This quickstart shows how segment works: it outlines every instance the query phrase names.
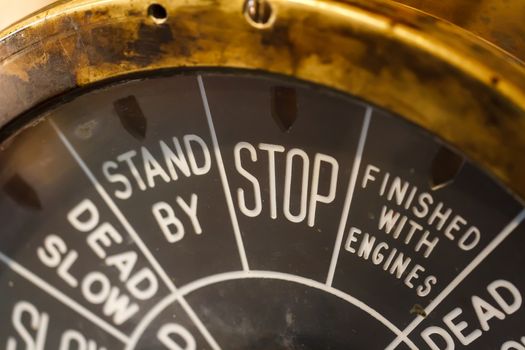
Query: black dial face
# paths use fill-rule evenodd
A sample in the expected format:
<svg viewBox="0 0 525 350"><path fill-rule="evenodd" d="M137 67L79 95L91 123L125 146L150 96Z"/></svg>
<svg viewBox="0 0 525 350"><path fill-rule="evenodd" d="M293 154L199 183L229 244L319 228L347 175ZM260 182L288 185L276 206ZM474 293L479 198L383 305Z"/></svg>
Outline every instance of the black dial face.
<svg viewBox="0 0 525 350"><path fill-rule="evenodd" d="M525 215L520 204L491 178L433 136L395 116L344 95L319 87L270 76L230 73L197 72L121 83L85 94L46 113L3 144L0 156L0 296L0 347L10 350L213 349L525 349L525 313L522 301L525 290L525 228L521 223Z"/></svg>

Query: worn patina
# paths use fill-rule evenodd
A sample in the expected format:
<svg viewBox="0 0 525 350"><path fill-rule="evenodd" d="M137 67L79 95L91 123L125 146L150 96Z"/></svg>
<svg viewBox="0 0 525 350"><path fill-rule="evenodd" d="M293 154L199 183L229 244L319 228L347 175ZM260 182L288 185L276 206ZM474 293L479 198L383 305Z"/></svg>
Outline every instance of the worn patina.
<svg viewBox="0 0 525 350"><path fill-rule="evenodd" d="M401 4L384 0L269 0L273 14L271 25L262 27L250 24L243 15L244 0L188 0L157 2L165 7L168 17L161 24L147 13L150 2L142 0L75 0L61 3L23 21L3 32L0 47L0 125L6 125L16 117L58 96L111 79L116 79L163 70L213 67L260 70L318 83L353 95L393 112L434 133L461 151L497 177L521 197L525 197L525 162L521 161L525 148L525 67L517 57L522 41L515 41L517 50L512 55L457 26Z"/></svg>

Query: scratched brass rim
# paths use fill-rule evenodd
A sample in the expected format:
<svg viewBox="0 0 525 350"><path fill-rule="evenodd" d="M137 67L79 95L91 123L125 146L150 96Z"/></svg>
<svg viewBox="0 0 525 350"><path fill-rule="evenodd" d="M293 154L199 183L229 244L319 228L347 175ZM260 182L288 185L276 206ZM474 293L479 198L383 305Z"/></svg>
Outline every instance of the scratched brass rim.
<svg viewBox="0 0 525 350"><path fill-rule="evenodd" d="M243 12L244 0L164 0L155 2L165 7L168 17L160 22L148 15L148 7L154 2L141 0L74 0L60 3L20 22L0 34L0 126L5 126L16 117L57 96L110 79L117 79L139 73L149 73L157 70L217 67L263 71L321 84L355 96L399 115L433 133L461 151L506 185L521 198L525 198L525 67L521 61L463 29L410 8L387 0L269 0L273 13L271 26L253 26Z"/></svg>

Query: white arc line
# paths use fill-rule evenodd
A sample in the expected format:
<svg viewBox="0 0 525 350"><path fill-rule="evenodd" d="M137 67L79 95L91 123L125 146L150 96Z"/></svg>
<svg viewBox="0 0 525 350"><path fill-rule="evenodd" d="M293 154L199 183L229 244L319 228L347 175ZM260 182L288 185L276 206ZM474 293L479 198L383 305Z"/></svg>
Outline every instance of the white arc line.
<svg viewBox="0 0 525 350"><path fill-rule="evenodd" d="M525 210L522 210L509 224L505 226L501 232L461 271L438 295L425 309L425 312L427 316L460 284L475 269L510 235L525 218ZM401 343L399 342L406 340L411 333L426 317L417 316L394 341L387 346L384 350L393 350Z"/></svg>
<svg viewBox="0 0 525 350"><path fill-rule="evenodd" d="M353 197L358 174L362 158L364 147L366 140L371 117L373 111L372 107L368 106L365 113L362 129L353 165L346 196L336 239L328 273L326 283L330 287L333 283L334 276L338 260L345 230Z"/></svg>
<svg viewBox="0 0 525 350"><path fill-rule="evenodd" d="M124 343L129 343L130 338L110 324L97 316L93 313L66 295L62 292L43 280L32 272L24 267L20 264L9 257L0 252L0 260L16 273L45 292L73 310L117 339Z"/></svg>
<svg viewBox="0 0 525 350"><path fill-rule="evenodd" d="M209 127L214 149L215 156L221 179L233 228L241 262L244 271L249 271L249 266L240 229L237 218L226 173L213 122L207 97L202 77L200 74L197 79L206 115Z"/></svg>
<svg viewBox="0 0 525 350"><path fill-rule="evenodd" d="M375 310L363 302L356 298L332 287L327 286L323 283L307 278L280 272L268 271L251 270L249 271L238 271L222 273L202 278L189 283L183 286L179 289L179 293L167 296L151 309L151 311L142 319L133 332L130 343L132 343L138 339L151 322L167 307L178 299L200 289L210 285L226 281L245 279L268 279L286 281L302 285L323 291L327 293L335 296L349 303L358 308L385 326L396 335L400 335L402 331ZM417 350L417 347L408 338L406 344L413 350Z"/></svg>
<svg viewBox="0 0 525 350"><path fill-rule="evenodd" d="M104 201L144 255L167 286L171 293L176 293L177 289L175 285L142 240L126 218L100 183L66 137L51 119L50 123L62 142L76 161ZM186 301L181 299L181 305L192 321L212 348L215 350L220 350L219 346Z"/></svg>

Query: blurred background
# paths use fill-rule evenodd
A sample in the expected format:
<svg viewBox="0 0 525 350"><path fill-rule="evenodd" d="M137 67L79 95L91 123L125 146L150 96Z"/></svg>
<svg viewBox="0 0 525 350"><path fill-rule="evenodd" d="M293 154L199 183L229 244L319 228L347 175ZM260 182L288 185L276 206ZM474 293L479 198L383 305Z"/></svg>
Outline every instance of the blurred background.
<svg viewBox="0 0 525 350"><path fill-rule="evenodd" d="M0 0L0 30L5 28L11 24L19 20L43 7L49 5L57 0L20 0L16 1L10 0Z"/></svg>

